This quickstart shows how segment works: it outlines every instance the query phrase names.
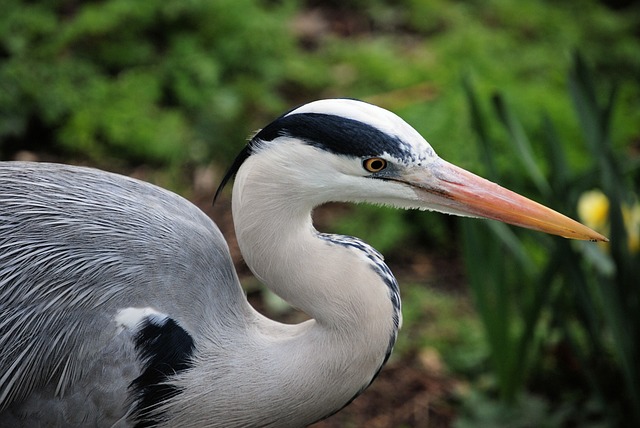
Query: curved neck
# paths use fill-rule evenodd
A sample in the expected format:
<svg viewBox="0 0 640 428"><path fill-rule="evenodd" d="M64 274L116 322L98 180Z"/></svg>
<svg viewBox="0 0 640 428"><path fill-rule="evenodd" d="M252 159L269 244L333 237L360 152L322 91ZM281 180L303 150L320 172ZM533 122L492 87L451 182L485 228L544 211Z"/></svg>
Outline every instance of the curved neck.
<svg viewBox="0 0 640 428"><path fill-rule="evenodd" d="M366 249L336 243L319 234L313 226L311 215L314 205L306 202L314 198L304 196L305 189L298 187L296 177L280 176L270 173L269 180L261 179L268 173L261 170L262 164L249 158L238 172L233 192L233 217L239 247L247 264L257 278L275 293L296 308L304 312L326 328L337 328L358 326L363 329L372 326L379 328L375 334L384 335L387 342L397 327L399 312L399 302L393 303L390 288Z"/></svg>
<svg viewBox="0 0 640 428"><path fill-rule="evenodd" d="M331 366L334 373L355 372L351 385L344 385L351 395L347 401L368 386L388 357L395 340L400 321L399 298L395 289L390 289L389 280L395 285L395 280L381 260L372 260L373 249L362 243L360 248L334 242L314 230L311 217L312 205L306 202L314 199L304 194L305 189L298 185L302 180L261 168L269 168L268 163L248 158L237 173L233 194L233 214L238 244L247 264L258 279L287 302L313 318L310 325L288 345L298 349L292 352L288 347L279 358L286 362L293 355L308 355L308 365ZM334 380L326 379L327 383L344 381L344 374ZM388 276L380 276L381 264Z"/></svg>

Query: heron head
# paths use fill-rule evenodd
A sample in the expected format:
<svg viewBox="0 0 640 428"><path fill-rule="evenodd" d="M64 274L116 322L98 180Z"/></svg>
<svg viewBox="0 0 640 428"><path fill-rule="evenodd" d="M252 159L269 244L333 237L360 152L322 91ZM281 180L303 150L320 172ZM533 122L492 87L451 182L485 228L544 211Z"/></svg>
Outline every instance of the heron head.
<svg viewBox="0 0 640 428"><path fill-rule="evenodd" d="M237 158L218 190L247 162L265 180L273 180L273 191L290 192L291 197L303 199L312 206L331 201L367 202L405 208L432 210L455 215L487 218L574 239L607 240L604 236L561 214L442 160L424 138L413 128L398 116L382 108L360 101L345 99L329 99L309 103L287 112L258 132Z"/></svg>

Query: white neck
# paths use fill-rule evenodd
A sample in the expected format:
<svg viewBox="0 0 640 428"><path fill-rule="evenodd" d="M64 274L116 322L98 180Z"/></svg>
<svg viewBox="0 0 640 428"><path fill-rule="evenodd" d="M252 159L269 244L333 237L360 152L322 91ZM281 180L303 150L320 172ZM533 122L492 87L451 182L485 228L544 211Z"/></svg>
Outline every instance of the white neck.
<svg viewBox="0 0 640 428"><path fill-rule="evenodd" d="M293 306L303 311L314 319L298 326L282 326L258 317L266 326L260 333L279 343L268 351L273 359L274 370L286 369L284 382L290 381L305 384L306 391L300 390L297 394L301 400L316 400L317 414L308 416L311 420L299 422L309 423L338 409L364 389L371 381L384 362L394 343L399 321L399 302L392 304L390 288L375 270L373 263L361 249L333 243L319 236L312 224L311 213L313 206L299 177L291 176L291 171L278 175L269 163L252 156L247 159L237 174L233 194L233 214L238 244L247 264L255 275L269 288ZM322 409L322 399L328 408Z"/></svg>

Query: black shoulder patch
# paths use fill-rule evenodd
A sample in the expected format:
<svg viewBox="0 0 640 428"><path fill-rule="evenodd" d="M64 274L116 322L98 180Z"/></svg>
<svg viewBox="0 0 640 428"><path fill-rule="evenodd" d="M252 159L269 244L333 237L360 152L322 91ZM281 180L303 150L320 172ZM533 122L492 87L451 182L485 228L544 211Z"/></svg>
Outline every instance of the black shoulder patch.
<svg viewBox="0 0 640 428"><path fill-rule="evenodd" d="M135 346L143 366L142 374L132 382L129 387L132 391L135 405L133 419L137 428L154 426L161 421L152 411L164 401L173 397L181 392L180 388L170 384L165 383L170 376L188 369L193 366L191 359L195 346L191 336L171 318L165 319L159 323L147 316L135 337Z"/></svg>

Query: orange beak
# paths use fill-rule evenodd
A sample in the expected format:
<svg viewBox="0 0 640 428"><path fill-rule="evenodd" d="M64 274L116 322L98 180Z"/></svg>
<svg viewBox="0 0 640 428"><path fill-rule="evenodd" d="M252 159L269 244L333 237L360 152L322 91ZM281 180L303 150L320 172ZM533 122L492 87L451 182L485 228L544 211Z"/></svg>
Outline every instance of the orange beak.
<svg viewBox="0 0 640 428"><path fill-rule="evenodd" d="M603 235L553 210L438 158L438 160L429 165L429 169L419 168L412 169L397 180L412 186L421 201L427 204L430 209L463 216L487 218L572 239L599 241L609 241Z"/></svg>

